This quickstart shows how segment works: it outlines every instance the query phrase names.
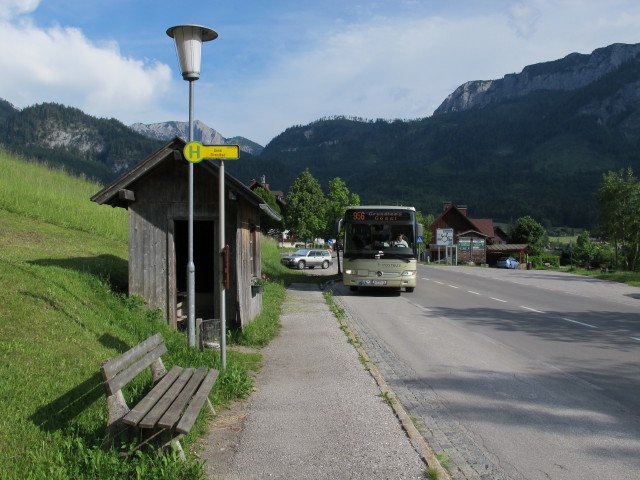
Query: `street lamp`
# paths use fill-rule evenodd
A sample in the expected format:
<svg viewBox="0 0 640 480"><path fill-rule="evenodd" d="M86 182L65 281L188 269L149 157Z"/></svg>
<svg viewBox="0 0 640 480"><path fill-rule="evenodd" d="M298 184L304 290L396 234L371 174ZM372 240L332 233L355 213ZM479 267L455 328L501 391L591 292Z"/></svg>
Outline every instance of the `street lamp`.
<svg viewBox="0 0 640 480"><path fill-rule="evenodd" d="M183 25L169 28L166 32L168 36L175 40L176 49L183 79L189 82L189 142L193 142L193 106L194 102L193 87L193 81L200 79L201 53L202 42L210 41L219 37L216 32L208 28L196 25ZM187 267L188 309L188 342L190 347L195 347L195 267L193 257L193 162L189 162L188 227L188 263Z"/></svg>

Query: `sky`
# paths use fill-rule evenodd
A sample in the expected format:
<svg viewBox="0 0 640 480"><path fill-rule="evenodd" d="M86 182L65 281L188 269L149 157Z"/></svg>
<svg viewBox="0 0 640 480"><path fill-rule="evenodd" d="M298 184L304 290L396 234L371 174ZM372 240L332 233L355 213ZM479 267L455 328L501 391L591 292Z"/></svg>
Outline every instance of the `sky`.
<svg viewBox="0 0 640 480"><path fill-rule="evenodd" d="M520 72L527 65L559 59L573 52L586 53L614 43L640 43L640 1L634 0L167 0L0 0L0 97L21 108L48 101L74 107L96 117L117 119L126 124L188 121L188 84L181 77L173 40L165 34L169 26L199 24L217 31L219 38L203 44L201 77L194 85L194 116L226 137L242 136L263 145L292 125L304 125L326 116L341 115L373 119L415 119L430 116L448 95L466 81L498 79L507 74Z"/></svg>

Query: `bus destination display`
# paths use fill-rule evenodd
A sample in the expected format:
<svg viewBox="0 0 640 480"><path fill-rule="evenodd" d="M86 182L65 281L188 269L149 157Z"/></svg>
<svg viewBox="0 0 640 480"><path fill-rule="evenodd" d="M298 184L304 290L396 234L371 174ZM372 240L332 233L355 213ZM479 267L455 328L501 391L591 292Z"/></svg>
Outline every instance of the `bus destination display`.
<svg viewBox="0 0 640 480"><path fill-rule="evenodd" d="M349 212L350 216L351 216L350 221L355 222L404 222L412 222L412 211L382 210L354 210Z"/></svg>

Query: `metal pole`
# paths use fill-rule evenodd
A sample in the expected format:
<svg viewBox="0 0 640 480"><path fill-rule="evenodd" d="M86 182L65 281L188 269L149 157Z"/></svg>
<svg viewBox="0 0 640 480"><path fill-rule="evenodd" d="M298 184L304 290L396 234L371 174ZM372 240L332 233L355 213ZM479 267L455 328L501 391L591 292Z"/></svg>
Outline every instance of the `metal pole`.
<svg viewBox="0 0 640 480"><path fill-rule="evenodd" d="M219 240L221 252L220 284L220 309L221 331L221 354L222 370L226 369L226 304L225 300L226 292L224 265L226 260L225 249L226 244L225 235L225 192L224 169L224 162L221 158L219 168ZM229 264L225 266L229 269Z"/></svg>
<svg viewBox="0 0 640 480"><path fill-rule="evenodd" d="M195 268L193 256L193 242L194 234L193 229L194 191L194 167L193 162L189 162L189 176L188 235L188 263L187 267L188 293L188 345L195 348ZM190 79L189 84L189 142L193 141L193 117L194 95L194 81Z"/></svg>

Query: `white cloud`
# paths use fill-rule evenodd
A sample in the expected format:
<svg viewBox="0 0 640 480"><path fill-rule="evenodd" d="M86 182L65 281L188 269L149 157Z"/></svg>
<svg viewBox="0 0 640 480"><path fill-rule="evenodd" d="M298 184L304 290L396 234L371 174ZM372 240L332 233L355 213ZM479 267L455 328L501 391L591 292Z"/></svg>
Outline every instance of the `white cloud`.
<svg viewBox="0 0 640 480"><path fill-rule="evenodd" d="M281 56L272 62L272 68L243 82L234 81L216 85L225 95L213 94L215 118L224 118L225 124L218 124L223 134L244 135L263 143L293 124L303 124L328 115L341 114L372 118L417 118L427 116L458 86L467 81L496 79L535 63L554 60L576 51L583 53L617 42L634 43L640 30L640 5L627 0L611 0L616 8L598 0L568 0L561 2L546 0L500 2L468 13L460 6L450 12L440 11L437 16L426 11L410 16L368 18L361 23L336 23L334 31L322 29L322 38L308 49ZM250 105L244 110L251 113L235 121L237 105ZM216 122L205 117L203 121L212 124Z"/></svg>
<svg viewBox="0 0 640 480"><path fill-rule="evenodd" d="M5 19L9 19L19 15L32 12L38 7L40 0L0 0L0 18Z"/></svg>
<svg viewBox="0 0 640 480"><path fill-rule="evenodd" d="M137 112L150 108L160 94L169 88L171 74L169 66L158 63L147 64L142 61L121 56L116 43L98 46L87 39L79 29L56 26L46 29L37 28L29 19L22 19L14 24L5 21L0 23L0 70L4 73L0 77L0 96L21 107L37 103L52 101L79 108L87 113L98 116L114 116L124 121L134 120ZM1 7L10 8L5 1Z"/></svg>

